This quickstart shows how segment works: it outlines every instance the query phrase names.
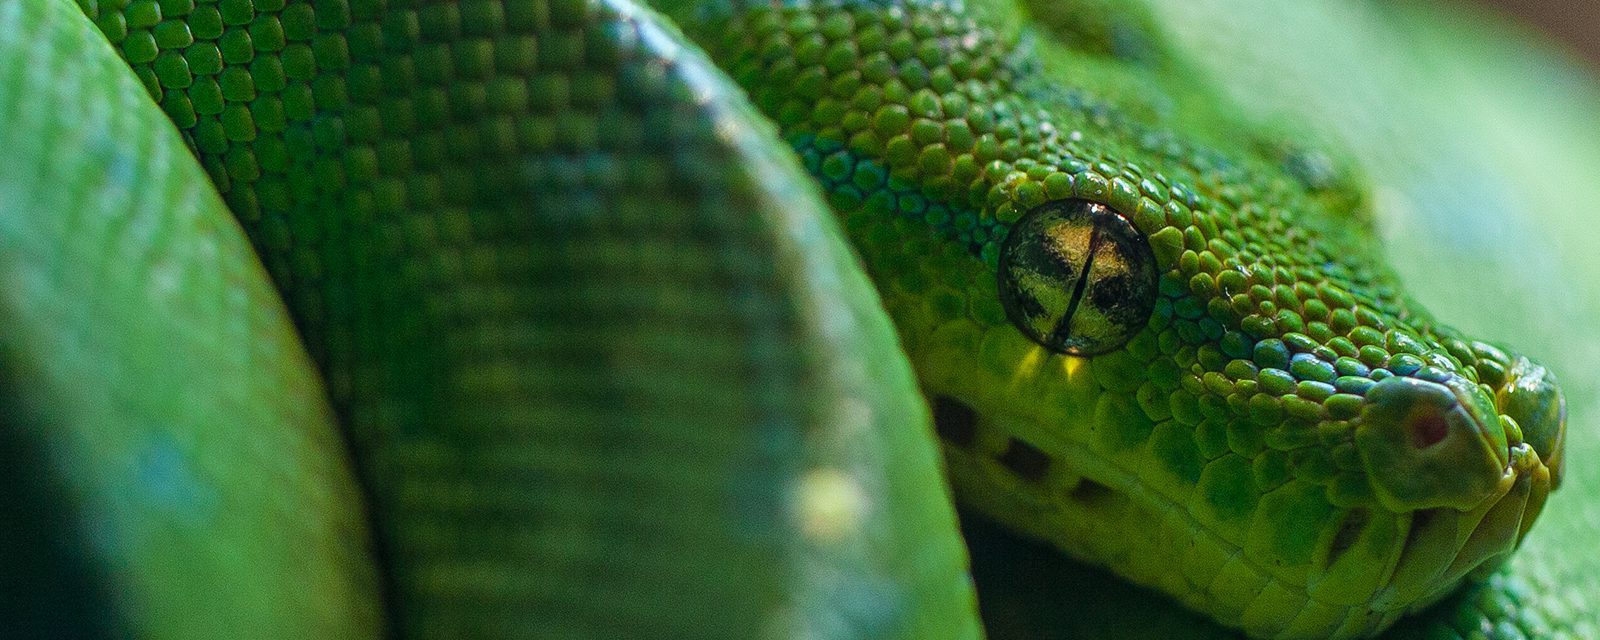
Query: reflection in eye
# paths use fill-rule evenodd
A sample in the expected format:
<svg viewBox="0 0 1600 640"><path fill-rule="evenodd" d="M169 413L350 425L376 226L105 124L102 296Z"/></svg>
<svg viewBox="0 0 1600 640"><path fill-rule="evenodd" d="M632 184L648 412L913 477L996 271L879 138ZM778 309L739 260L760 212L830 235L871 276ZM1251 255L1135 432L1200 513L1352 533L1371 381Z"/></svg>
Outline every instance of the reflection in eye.
<svg viewBox="0 0 1600 640"><path fill-rule="evenodd" d="M1127 219L1105 205L1082 200L1063 200L1043 204L1019 220L1011 230L1001 251L998 274L1000 295L1009 319L1029 338L1054 352L1083 356L1101 354L1118 348L1147 324L1157 293L1156 261L1146 238Z"/></svg>

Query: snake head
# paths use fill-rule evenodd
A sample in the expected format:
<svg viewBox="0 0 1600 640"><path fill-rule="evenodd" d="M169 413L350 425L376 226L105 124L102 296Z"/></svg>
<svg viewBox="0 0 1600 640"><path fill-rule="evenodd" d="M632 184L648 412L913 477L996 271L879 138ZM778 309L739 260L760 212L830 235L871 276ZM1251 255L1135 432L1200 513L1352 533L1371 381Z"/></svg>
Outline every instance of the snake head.
<svg viewBox="0 0 1600 640"><path fill-rule="evenodd" d="M1127 98L1156 95L1157 75L1120 78L1059 39L945 2L731 3L699 23L711 52L776 122L843 220L932 402L955 496L965 507L1155 589L1255 637L1354 637L1375 634L1501 561L1526 533L1559 474L1563 409L1560 393L1544 369L1440 326L1406 295L1370 225L1375 200L1353 164L1294 135L1259 135L1179 82L1165 101Z"/></svg>
<svg viewBox="0 0 1600 640"><path fill-rule="evenodd" d="M1464 575L1483 575L1500 565L1521 541L1540 512L1551 489L1559 483L1566 416L1564 397L1547 370L1524 357L1514 357L1484 343L1474 343L1466 355L1472 374L1432 366L1381 379L1365 391L1360 415L1352 421L1353 439L1378 504L1390 512L1409 515L1408 531L1393 576L1374 600L1379 603L1431 602Z"/></svg>

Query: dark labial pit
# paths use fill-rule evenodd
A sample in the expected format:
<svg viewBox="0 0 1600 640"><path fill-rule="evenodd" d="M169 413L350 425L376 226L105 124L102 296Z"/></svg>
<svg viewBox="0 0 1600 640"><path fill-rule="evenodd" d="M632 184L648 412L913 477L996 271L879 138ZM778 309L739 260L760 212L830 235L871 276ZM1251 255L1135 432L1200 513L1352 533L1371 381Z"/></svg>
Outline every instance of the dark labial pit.
<svg viewBox="0 0 1600 640"><path fill-rule="evenodd" d="M1054 352L1089 357L1115 350L1146 326L1157 296L1156 259L1144 235L1125 217L1103 204L1077 199L1050 202L1033 209L1013 226L1001 250L998 273L1001 301L1012 323L1033 341Z"/></svg>
<svg viewBox="0 0 1600 640"><path fill-rule="evenodd" d="M1000 464L1009 469L1024 480L1035 482L1042 480L1048 471L1051 461L1050 457L1039 449L1022 440L1011 438L1007 447L998 457Z"/></svg>
<svg viewBox="0 0 1600 640"><path fill-rule="evenodd" d="M948 396L936 395L931 400L932 415L936 431L942 439L951 444L963 447L970 447L976 441L977 417L975 410L968 405Z"/></svg>

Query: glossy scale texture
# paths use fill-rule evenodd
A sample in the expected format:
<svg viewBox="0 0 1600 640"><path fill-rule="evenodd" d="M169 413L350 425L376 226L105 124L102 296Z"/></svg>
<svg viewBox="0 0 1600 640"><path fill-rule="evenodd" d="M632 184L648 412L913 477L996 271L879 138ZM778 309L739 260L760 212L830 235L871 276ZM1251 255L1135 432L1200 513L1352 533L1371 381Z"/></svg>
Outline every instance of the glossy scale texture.
<svg viewBox="0 0 1600 640"><path fill-rule="evenodd" d="M1375 633L1501 565L1529 529L1560 476L1566 415L1561 394L1543 368L1439 324L1406 297L1374 248L1367 195L1335 154L1289 141L1234 134L1235 117L1169 68L1116 61L1072 38L1014 28L1021 8L1007 3L871 2L748 4L733 2L681 13L693 33L775 121L828 193L878 284L927 393L976 417L945 450L959 499L987 515L1130 579L1159 588L1222 623L1264 637L1351 637ZM1066 355L1006 318L995 282L1002 247L1026 212L1074 199L1102 203L1127 216L1149 239L1161 272L1159 297L1147 327L1121 348L1085 359ZM1083 8L1071 2L1029 8L1063 17ZM1518 387L1540 398L1535 409L1508 400Z"/></svg>
<svg viewBox="0 0 1600 640"><path fill-rule="evenodd" d="M316 574L263 557L237 566L194 559L199 567L230 574L267 619L220 615L225 633L163 624L164 610L118 599L125 580L89 572L85 587L41 599L103 611L40 629L43 636L81 634L91 623L139 637L746 637L750 634L898 637L978 633L948 490L938 481L936 449L919 431L888 428L927 420L875 297L798 165L746 103L700 97L736 95L727 80L650 14L625 2L135 2L84 5L88 20L60 1L2 5L18 16L0 28L13 42L36 30L87 41L97 25L129 65L103 92L136 108L140 135L165 137L165 154L121 151L132 168L183 173L186 187L208 195L203 166L283 296L343 428L345 443L325 443L323 455L350 454L364 495L327 496L337 515L370 525L330 539L361 551L312 568L365 579L344 612L254 570L257 564L315 580ZM289 449L253 446L221 484L266 500L295 497L262 472L297 461ZM156 581L150 599L204 616L232 601L193 594L145 567L135 578ZM278 395L235 388L237 374L193 372L201 389L180 398L199 407L216 387L267 403ZM8 105L55 92L50 73L31 73L9 84ZM283 347L311 399L284 401L321 408L321 389L298 347ZM73 129L42 99L30 108L43 122L21 134L64 137ZM142 201L168 227L182 224L185 200L164 201L160 189ZM246 352L262 340L193 325L197 338ZM113 413L74 423L102 434L134 429L130 415ZM80 550L93 567L144 558L140 549ZM114 64L103 42L88 49L47 43L50 52ZM296 542L293 531L267 520L246 534L263 542ZM178 273L169 286L208 301L207 280ZM98 526L72 511L61 526L82 536ZM71 265L74 254L44 254L25 265ZM217 443L175 457L227 456L228 444ZM159 525L169 514L136 509L129 519ZM216 206L204 223L239 234ZM68 236L69 251L93 250L95 237ZM72 478L83 462L57 466L46 477ZM315 468L304 465L289 480L316 485ZM141 454L118 443L105 454L116 461ZM168 332L185 325L181 315L152 325ZM122 213L86 207L115 227ZM284 521L319 515L288 506ZM166 366L212 357L177 353ZM64 283L48 291L102 295ZM194 150L198 165L176 145L179 134Z"/></svg>
<svg viewBox="0 0 1600 640"><path fill-rule="evenodd" d="M1408 115L1371 127L1331 95L1410 99L1386 81L1240 101L1273 81L1219 71L1273 38L1203 39L1275 14L1238 3L1031 2L661 3L711 53L708 58L653 11L621 0L0 0L0 116L0 276L4 280L0 410L19 500L0 512L27 535L6 617L41 635L437 637L973 637L981 632L932 433L940 434L958 502L1200 611L1218 627L1096 573L1087 592L1060 594L1085 570L1055 563L1041 581L978 566L985 626L992 637L1355 636L1395 626L1397 637L1595 636L1594 559L1559 550L1594 539L1596 475L1566 458L1595 446L1543 366L1435 322L1399 285L1376 241L1400 193L1425 193L1433 174L1384 173L1382 142ZM996 270L1018 220L1061 202L1093 202L1128 220L1148 242L1158 293L1145 326L1092 357L1065 357L1035 343L1008 318ZM1281 20L1307 33L1344 28L1382 53L1382 31L1319 3ZM1373 9L1373 20L1444 40L1418 13ZM1543 327L1494 334L1538 341L1572 373L1579 359L1548 348ZM1450 216L1475 211L1461 188L1430 203ZM1528 189L1583 209L1584 191ZM977 558L994 560L979 524L969 528ZM1422 142L1470 139L1415 127Z"/></svg>

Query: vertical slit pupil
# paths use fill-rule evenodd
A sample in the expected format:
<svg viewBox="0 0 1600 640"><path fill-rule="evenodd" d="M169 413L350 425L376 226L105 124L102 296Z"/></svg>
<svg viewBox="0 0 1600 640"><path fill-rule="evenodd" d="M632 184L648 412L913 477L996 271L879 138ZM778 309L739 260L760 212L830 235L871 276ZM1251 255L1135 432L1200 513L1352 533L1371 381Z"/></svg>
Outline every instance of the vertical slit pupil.
<svg viewBox="0 0 1600 640"><path fill-rule="evenodd" d="M1007 229L998 258L996 274L1000 302L1012 324L1030 340L1054 353L1088 357L1115 351L1147 326L1158 295L1158 263L1145 235L1127 217L1103 204L1077 198L1044 203L1028 212Z"/></svg>
<svg viewBox="0 0 1600 640"><path fill-rule="evenodd" d="M1101 241L1100 227L1096 226L1091 229L1089 241L1084 262L1081 266L1066 310L1053 329L1047 340L1052 343L1058 343L1063 344L1072 338L1072 319L1082 301L1090 279L1095 256L1100 247Z"/></svg>

